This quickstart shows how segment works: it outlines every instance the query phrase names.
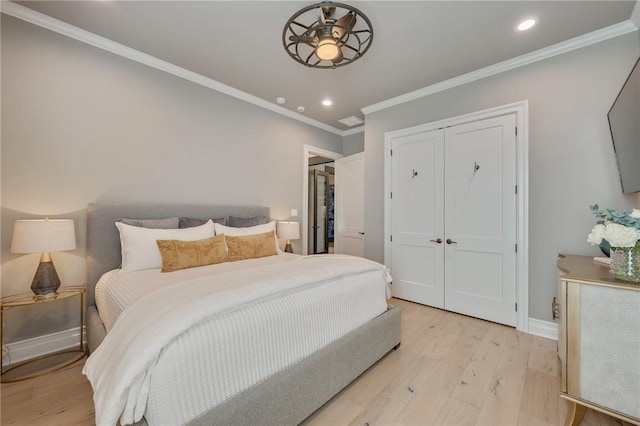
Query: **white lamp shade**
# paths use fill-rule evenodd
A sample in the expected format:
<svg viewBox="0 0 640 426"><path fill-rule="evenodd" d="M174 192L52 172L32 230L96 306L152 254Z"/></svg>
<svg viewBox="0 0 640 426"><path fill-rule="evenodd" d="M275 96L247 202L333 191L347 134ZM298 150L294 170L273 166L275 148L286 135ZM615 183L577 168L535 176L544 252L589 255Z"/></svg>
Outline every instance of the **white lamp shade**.
<svg viewBox="0 0 640 426"><path fill-rule="evenodd" d="M277 235L279 239L288 240L296 240L300 238L299 226L299 222L277 222Z"/></svg>
<svg viewBox="0 0 640 426"><path fill-rule="evenodd" d="M54 252L72 250L76 248L74 221L66 219L43 219L39 220L15 220L13 236L10 251L14 253L37 253Z"/></svg>

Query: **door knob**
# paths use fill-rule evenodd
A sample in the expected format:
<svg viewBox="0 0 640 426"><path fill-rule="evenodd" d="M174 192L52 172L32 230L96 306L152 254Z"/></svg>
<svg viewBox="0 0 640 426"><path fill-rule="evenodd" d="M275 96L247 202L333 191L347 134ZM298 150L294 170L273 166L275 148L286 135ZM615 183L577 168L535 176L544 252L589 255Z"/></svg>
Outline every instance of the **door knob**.
<svg viewBox="0 0 640 426"><path fill-rule="evenodd" d="M448 244L457 244L457 242L450 239L447 239L446 242Z"/></svg>
<svg viewBox="0 0 640 426"><path fill-rule="evenodd" d="M430 240L430 242L435 242L439 244L443 243L442 242L442 239L440 238L435 239L437 240Z"/></svg>

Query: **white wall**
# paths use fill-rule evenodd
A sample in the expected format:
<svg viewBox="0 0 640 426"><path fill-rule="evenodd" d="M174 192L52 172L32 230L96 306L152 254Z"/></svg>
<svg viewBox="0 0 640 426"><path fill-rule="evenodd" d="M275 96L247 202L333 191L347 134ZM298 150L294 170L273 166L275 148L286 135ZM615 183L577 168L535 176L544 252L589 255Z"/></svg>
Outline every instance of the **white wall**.
<svg viewBox="0 0 640 426"><path fill-rule="evenodd" d="M558 253L597 255L599 251L587 244L586 237L594 223L588 204L597 203L604 207L617 208L640 207L640 194L623 196L607 119L607 113L640 53L638 32L626 35L468 84L387 109L367 114L365 121L365 207L366 257L379 261L384 259L383 230L384 136L387 132L528 99L529 103L529 201L530 281L529 285L530 317L551 321L551 299L556 293L556 258Z"/></svg>
<svg viewBox="0 0 640 426"><path fill-rule="evenodd" d="M302 209L301 157L305 144L341 153L342 138L258 107L7 16L2 14L1 70L2 74L1 219L2 295L27 291L38 263L38 255L18 255L9 253L14 219L49 216L75 219L78 249L52 255L63 284L82 284L85 279L85 211L88 203L99 201L156 201L270 206L273 219L288 219L291 208ZM72 327L78 325L77 309L70 303L57 302L46 306L10 311L5 319L5 343Z"/></svg>

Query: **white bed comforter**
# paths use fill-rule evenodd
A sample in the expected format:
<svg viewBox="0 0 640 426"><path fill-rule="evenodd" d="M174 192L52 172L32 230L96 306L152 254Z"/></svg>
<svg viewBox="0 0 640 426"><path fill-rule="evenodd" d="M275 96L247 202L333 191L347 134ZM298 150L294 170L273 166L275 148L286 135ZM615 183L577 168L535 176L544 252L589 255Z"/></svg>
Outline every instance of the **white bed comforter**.
<svg viewBox="0 0 640 426"><path fill-rule="evenodd" d="M358 257L332 255L303 257L289 262L284 270L280 264L270 264L246 270L236 271L183 282L159 289L142 297L124 310L103 342L87 361L83 371L93 386L97 425L115 425L119 419L123 425L141 420L145 412L150 382L161 351L182 333L214 315L232 311L246 305L280 295L370 271L379 271L387 282L391 281L384 266Z"/></svg>
<svg viewBox="0 0 640 426"><path fill-rule="evenodd" d="M280 263L282 269L287 268L287 263L292 260L299 259L300 255L282 252L275 256L269 256L233 262L227 262L199 267L183 269L169 273L162 273L160 269L143 270L132 272L123 272L119 269L109 271L102 276L95 287L95 302L103 324L108 334L116 321L120 314L130 305L140 298L160 288L170 286L183 281L189 281L205 277L209 277L238 270L253 268L275 263Z"/></svg>

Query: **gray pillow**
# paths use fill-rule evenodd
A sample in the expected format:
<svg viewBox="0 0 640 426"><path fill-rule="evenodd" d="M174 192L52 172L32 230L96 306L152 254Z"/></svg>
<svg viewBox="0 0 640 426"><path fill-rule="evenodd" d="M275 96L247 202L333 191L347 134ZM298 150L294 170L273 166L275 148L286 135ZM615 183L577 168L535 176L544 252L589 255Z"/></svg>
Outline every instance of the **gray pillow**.
<svg viewBox="0 0 640 426"><path fill-rule="evenodd" d="M228 226L233 227L249 227L268 223L268 218L265 216L241 217L229 216Z"/></svg>
<svg viewBox="0 0 640 426"><path fill-rule="evenodd" d="M179 227L180 229L193 227L200 226L206 223L210 219L201 219L195 218L179 217ZM221 224L222 225L226 225L226 218L212 218L211 220L215 223Z"/></svg>
<svg viewBox="0 0 640 426"><path fill-rule="evenodd" d="M169 217L171 218L153 219L132 219L124 218L119 220L119 222L129 225L139 227L155 229L178 229L179 225L179 217Z"/></svg>

